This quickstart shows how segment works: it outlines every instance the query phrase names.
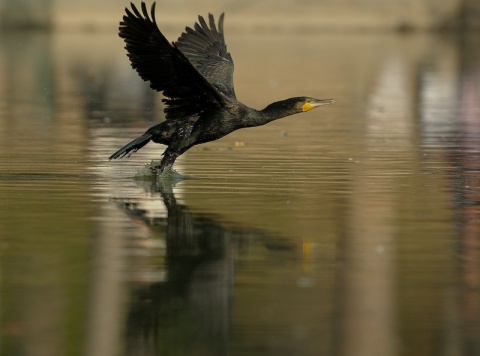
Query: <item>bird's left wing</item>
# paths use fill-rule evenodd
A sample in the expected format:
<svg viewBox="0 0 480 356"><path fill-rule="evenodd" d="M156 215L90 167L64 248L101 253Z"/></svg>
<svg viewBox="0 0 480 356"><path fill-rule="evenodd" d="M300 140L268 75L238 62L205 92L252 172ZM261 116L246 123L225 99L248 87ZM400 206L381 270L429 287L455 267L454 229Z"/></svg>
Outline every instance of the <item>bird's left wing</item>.
<svg viewBox="0 0 480 356"><path fill-rule="evenodd" d="M235 98L233 80L234 64L225 42L223 28L224 16L223 12L219 17L217 29L213 15L209 13L208 20L208 25L202 16L198 16L198 22L194 24L194 29L187 27L175 44L187 57L202 75L217 89L231 98Z"/></svg>
<svg viewBox="0 0 480 356"><path fill-rule="evenodd" d="M119 36L124 39L129 58L132 66L139 74L142 79L150 82L150 87L155 90L160 91L168 98L164 100L167 106L165 110L167 118L178 118L201 113L208 105L222 105L224 101L224 96L206 80L183 53L178 49L176 45L169 42L160 31L155 21L155 2L151 8L150 16L143 1L141 5L142 14L138 10L133 3L131 6L131 11L126 7L126 14L119 26Z"/></svg>

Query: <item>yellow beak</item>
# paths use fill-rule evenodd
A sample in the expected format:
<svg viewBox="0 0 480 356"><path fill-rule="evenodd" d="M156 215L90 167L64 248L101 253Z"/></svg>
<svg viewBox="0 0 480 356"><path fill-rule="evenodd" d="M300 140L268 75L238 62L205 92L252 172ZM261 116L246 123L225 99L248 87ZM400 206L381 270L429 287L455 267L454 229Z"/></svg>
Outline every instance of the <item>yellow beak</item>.
<svg viewBox="0 0 480 356"><path fill-rule="evenodd" d="M311 100L306 102L302 105L302 109L304 113L305 112L313 109L319 106L333 104L335 101L332 99L314 99L313 101Z"/></svg>

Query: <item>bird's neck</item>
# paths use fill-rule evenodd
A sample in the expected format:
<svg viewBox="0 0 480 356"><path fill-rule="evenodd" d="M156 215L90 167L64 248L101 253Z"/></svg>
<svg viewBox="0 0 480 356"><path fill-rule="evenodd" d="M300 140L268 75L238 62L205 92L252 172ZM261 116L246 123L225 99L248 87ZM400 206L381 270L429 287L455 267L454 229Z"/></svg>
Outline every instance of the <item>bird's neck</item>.
<svg viewBox="0 0 480 356"><path fill-rule="evenodd" d="M270 122L293 114L298 113L289 105L287 105L287 101L285 99L284 101L280 101L272 103L262 110L256 112L255 118L253 118L257 126L269 123Z"/></svg>

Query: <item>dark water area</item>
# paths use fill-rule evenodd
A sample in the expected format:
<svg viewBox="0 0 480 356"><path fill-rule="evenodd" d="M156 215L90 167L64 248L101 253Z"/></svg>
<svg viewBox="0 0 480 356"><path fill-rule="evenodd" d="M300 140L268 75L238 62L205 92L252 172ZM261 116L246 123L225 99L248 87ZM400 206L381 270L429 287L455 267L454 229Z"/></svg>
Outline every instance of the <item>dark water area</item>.
<svg viewBox="0 0 480 356"><path fill-rule="evenodd" d="M336 99L336 104L256 128L238 131L220 140L193 148L178 160L175 168L190 179L175 182L134 179L137 172L153 159L159 159L163 148L152 143L127 160L108 162L108 155L163 118L161 96L151 91L131 69L116 33L16 33L0 35L0 310L0 355L397 355L480 355L480 37L473 35L346 35L310 34L226 35L235 63L235 83L238 99L258 109L273 101L299 95Z"/></svg>

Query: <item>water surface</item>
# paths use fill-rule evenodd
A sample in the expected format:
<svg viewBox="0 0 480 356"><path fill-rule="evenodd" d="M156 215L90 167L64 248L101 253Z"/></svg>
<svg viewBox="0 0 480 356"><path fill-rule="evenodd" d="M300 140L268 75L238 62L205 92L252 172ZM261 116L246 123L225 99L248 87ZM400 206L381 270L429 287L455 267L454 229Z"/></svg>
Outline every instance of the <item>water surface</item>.
<svg viewBox="0 0 480 356"><path fill-rule="evenodd" d="M236 64L235 81L237 96L246 104L259 109L281 98L303 95L336 99L335 105L277 121L263 127L238 131L218 141L195 147L177 161L176 170L191 178L177 183L134 179L137 171L161 154L162 146L150 144L128 160L109 162L107 156L163 118L161 96L149 90L128 65L121 41L113 34L41 34L28 32L2 35L0 43L0 163L0 354L11 355L474 355L480 353L479 179L480 115L479 99L480 77L478 36L274 34L256 36L229 34L228 43Z"/></svg>

